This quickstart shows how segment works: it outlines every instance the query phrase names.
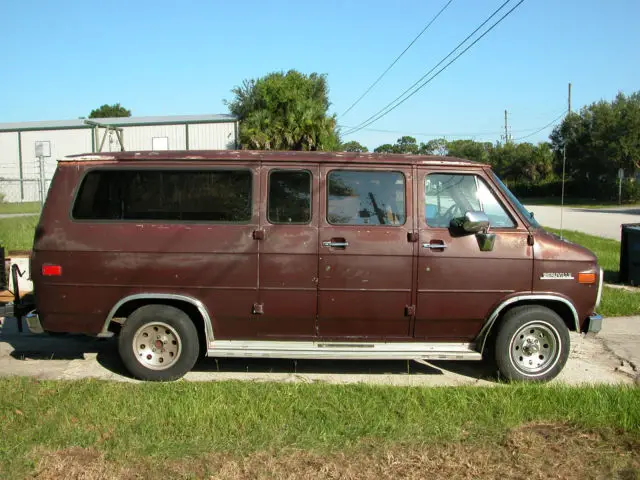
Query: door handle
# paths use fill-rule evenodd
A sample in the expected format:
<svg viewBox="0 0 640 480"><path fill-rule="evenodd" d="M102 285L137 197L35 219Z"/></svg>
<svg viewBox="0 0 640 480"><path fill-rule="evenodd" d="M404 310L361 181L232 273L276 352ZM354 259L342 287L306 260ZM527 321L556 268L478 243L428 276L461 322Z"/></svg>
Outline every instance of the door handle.
<svg viewBox="0 0 640 480"><path fill-rule="evenodd" d="M323 241L322 244L324 247L339 248L345 248L349 246L348 242L343 240L341 241L336 241L330 240L332 241Z"/></svg>
<svg viewBox="0 0 640 480"><path fill-rule="evenodd" d="M423 248L432 249L443 249L447 248L447 244L444 242L440 242L442 243L423 243L422 246Z"/></svg>

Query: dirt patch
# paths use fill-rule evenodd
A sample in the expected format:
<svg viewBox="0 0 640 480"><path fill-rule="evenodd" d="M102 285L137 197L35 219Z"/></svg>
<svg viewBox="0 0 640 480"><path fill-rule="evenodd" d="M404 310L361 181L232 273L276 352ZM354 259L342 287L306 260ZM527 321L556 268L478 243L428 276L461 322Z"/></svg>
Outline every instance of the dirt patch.
<svg viewBox="0 0 640 480"><path fill-rule="evenodd" d="M616 478L623 480L640 479L640 440L613 433L584 431L564 424L545 424L537 423L522 426L509 432L501 443L490 445L468 442L439 445L380 447L373 442L361 445L352 451L323 454L297 450L288 450L276 452L260 452L242 457L216 454L170 461L159 459L130 459L125 467L121 462L107 460L101 452L93 449L71 448L43 454L32 478L47 480L71 479L84 480L175 478L242 479L368 479L391 478L421 479L425 478L446 479L494 479L515 478L541 479Z"/></svg>

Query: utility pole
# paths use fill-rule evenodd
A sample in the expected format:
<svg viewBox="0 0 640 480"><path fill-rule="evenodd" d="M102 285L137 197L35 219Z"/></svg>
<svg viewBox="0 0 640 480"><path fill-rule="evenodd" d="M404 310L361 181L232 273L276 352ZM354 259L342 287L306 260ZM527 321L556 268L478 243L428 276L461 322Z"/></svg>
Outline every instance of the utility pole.
<svg viewBox="0 0 640 480"><path fill-rule="evenodd" d="M562 181L561 206L561 211L560 213L561 217L560 222L560 237L563 238L563 215L564 201L565 181L566 159L566 148L567 138L564 138L563 158ZM568 86L568 106L567 113L565 119L571 114L571 89L572 85L569 81Z"/></svg>
<svg viewBox="0 0 640 480"><path fill-rule="evenodd" d="M506 109L505 108L504 115L504 123L505 135L504 133L505 144L509 142L508 127L508 113Z"/></svg>

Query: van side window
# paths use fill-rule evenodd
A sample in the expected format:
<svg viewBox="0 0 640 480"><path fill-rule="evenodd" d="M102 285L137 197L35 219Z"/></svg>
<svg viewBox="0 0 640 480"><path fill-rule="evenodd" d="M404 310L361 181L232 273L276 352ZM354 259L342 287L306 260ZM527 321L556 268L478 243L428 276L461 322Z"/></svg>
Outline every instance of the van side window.
<svg viewBox="0 0 640 480"><path fill-rule="evenodd" d="M403 225L406 221L405 198L405 176L400 172L333 170L328 174L327 185L328 198L327 221L332 224L345 225L387 225L396 226Z"/></svg>
<svg viewBox="0 0 640 480"><path fill-rule="evenodd" d="M73 209L73 218L83 220L135 220L196 221L238 223L248 223L251 218L252 173L248 170L210 170L204 171L174 170L109 170L92 170L85 177L79 190Z"/></svg>
<svg viewBox="0 0 640 480"><path fill-rule="evenodd" d="M311 218L311 172L302 170L276 170L269 173L269 181L268 206L268 219L271 224L306 224L310 222Z"/></svg>
<svg viewBox="0 0 640 480"><path fill-rule="evenodd" d="M430 174L425 177L425 213L427 225L434 227L449 228L452 219L462 217L469 211L484 211L490 219L490 226L497 228L514 228L515 224L483 180L475 175L447 174Z"/></svg>

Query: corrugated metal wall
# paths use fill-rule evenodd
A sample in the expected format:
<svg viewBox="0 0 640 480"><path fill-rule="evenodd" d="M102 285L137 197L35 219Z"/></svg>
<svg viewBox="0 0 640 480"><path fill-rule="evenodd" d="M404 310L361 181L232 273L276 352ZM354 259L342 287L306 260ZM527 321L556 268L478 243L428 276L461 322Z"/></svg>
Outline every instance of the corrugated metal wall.
<svg viewBox="0 0 640 480"><path fill-rule="evenodd" d="M0 191L4 196L4 200L8 202L20 201L20 172L19 157L18 140L19 136L17 132L0 132Z"/></svg>
<svg viewBox="0 0 640 480"><path fill-rule="evenodd" d="M194 124L188 125L189 133L189 150L204 150L211 149L216 150L235 149L235 123L218 123L216 124Z"/></svg>
<svg viewBox="0 0 640 480"><path fill-rule="evenodd" d="M159 125L156 126L123 127L125 149L129 151L144 150L152 150L152 141L153 137L166 137L168 140L168 150L186 150L186 129L185 125ZM211 125L204 125L207 127L213 126Z"/></svg>
<svg viewBox="0 0 640 480"><path fill-rule="evenodd" d="M91 152L91 129L77 129L75 130L57 130L27 131L21 133L22 155L24 186L24 201L39 201L39 189L38 180L40 176L38 161L35 155L35 145L37 141L50 141L51 156L44 159L45 182L47 189L55 171L57 160L69 154Z"/></svg>
<svg viewBox="0 0 640 480"><path fill-rule="evenodd" d="M6 202L39 201L39 170L38 161L35 156L35 141L50 141L51 157L45 159L45 176L47 189L55 169L57 160L68 155L93 152L91 127L86 129L72 129L25 131L20 132L22 153L22 178L20 174L18 132L0 132L0 192L4 194ZM221 150L235 148L235 122L219 123L131 126L123 128L125 151L153 150L153 138L166 138L169 150L198 150ZM106 137L102 152L121 150L114 133ZM105 130L100 128L99 143L102 139Z"/></svg>

